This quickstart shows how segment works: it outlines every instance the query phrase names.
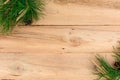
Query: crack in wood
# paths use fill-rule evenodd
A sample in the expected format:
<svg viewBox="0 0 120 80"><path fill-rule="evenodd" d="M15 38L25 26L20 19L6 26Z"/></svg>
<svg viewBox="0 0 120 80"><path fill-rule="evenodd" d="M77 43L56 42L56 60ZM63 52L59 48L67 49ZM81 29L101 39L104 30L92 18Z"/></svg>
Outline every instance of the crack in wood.
<svg viewBox="0 0 120 80"><path fill-rule="evenodd" d="M20 75L15 74L11 74L11 76L17 76L15 77L20 76Z"/></svg>
<svg viewBox="0 0 120 80"><path fill-rule="evenodd" d="M0 79L1 80L16 80L14 79Z"/></svg>

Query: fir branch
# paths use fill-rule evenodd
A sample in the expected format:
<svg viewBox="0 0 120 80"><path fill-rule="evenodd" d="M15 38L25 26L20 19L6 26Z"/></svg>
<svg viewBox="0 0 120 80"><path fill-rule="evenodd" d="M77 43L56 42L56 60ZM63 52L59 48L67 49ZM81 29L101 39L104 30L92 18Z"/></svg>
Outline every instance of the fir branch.
<svg viewBox="0 0 120 80"><path fill-rule="evenodd" d="M108 61L104 58L100 56L96 56L96 58L98 62L99 63L94 62L94 63L96 67L97 73L96 73L99 77L99 78L95 80L105 80L103 79L108 80L120 80L120 48L118 47L117 47L114 52L114 56L113 54L115 60L114 65L110 65Z"/></svg>
<svg viewBox="0 0 120 80"><path fill-rule="evenodd" d="M42 0L1 0L0 3L0 28L2 31L3 32L8 32L13 30L13 29L18 23L22 23L26 25L31 25L34 20L37 20L42 17L44 13L43 14L44 6L44 1Z"/></svg>

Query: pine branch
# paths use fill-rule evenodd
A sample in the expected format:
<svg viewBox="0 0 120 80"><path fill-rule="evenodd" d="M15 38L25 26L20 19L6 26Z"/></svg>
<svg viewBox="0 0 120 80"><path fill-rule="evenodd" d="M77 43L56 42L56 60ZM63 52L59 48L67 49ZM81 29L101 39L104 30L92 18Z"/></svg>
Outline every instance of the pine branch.
<svg viewBox="0 0 120 80"><path fill-rule="evenodd" d="M117 47L114 52L114 58L115 60L114 65L110 65L108 61L104 58L100 56L96 56L96 58L98 62L97 64L95 61L94 65L95 64L97 72L96 74L100 77L99 78L95 80L120 80L120 48L118 47Z"/></svg>
<svg viewBox="0 0 120 80"><path fill-rule="evenodd" d="M44 13L43 12L44 8L45 4L44 6L44 1L42 0L1 0L0 3L0 28L2 32L7 32L12 31L15 26L19 23L22 23L26 25L31 25L34 20L37 20L42 17Z"/></svg>

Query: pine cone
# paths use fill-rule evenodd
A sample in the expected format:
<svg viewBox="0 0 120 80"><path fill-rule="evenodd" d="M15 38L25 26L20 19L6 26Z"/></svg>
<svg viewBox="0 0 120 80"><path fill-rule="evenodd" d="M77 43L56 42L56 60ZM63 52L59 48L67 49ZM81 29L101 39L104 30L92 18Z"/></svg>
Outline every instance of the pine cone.
<svg viewBox="0 0 120 80"><path fill-rule="evenodd" d="M117 70L120 70L120 62L115 62L114 65Z"/></svg>

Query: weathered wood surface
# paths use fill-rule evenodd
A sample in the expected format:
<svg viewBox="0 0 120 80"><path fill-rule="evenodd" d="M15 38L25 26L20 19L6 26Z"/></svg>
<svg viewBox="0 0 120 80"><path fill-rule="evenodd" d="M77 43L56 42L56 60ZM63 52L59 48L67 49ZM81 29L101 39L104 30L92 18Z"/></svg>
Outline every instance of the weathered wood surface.
<svg viewBox="0 0 120 80"><path fill-rule="evenodd" d="M92 62L95 58L93 57L97 54L103 55L108 59L106 60L112 61L111 55L113 50L113 48L112 47L117 45L117 41L119 41L120 39L120 9L119 11L120 5L119 6L120 2L119 0L46 0L46 4L47 4L45 13L47 13L45 17L39 21L34 23L34 26L30 26L18 28L10 35L8 36L0 36L0 80L92 80L96 78L96 77L97 76L93 75L94 69Z"/></svg>
<svg viewBox="0 0 120 80"><path fill-rule="evenodd" d="M93 55L89 54L82 53L68 54L54 54L50 53L46 54L42 53L18 53L20 54L14 53L3 53L5 54L0 54L0 65L1 63L0 70L0 79L3 80L27 80L25 79L34 80L75 80L73 79L80 80L91 80L95 79L96 76L92 74L94 69L94 65L93 67L91 60L93 57ZM107 59L110 60L110 56L108 53Z"/></svg>
<svg viewBox="0 0 120 80"><path fill-rule="evenodd" d="M104 52L112 52L112 46L117 45L116 43L120 38L120 30L119 26L69 26L69 28L65 26L35 26L33 27L32 26L28 27L21 28L18 30L14 31L14 33L10 36L3 38L5 37L1 37L0 44L1 51L12 51L32 53L38 52L49 53L60 53L64 52L71 53L77 52L79 53L84 52L82 53L89 52L99 52L97 53Z"/></svg>
<svg viewBox="0 0 120 80"><path fill-rule="evenodd" d="M119 26L68 26L70 27L64 26L27 26L29 27L25 27L17 29L11 35L7 36L1 36L0 41L0 79L3 80L32 80L92 80L96 78L96 77L97 76L93 75L94 69L94 67L92 63L92 60L94 60L94 56L99 53L100 54L106 57L110 62L111 58L112 47L113 45L117 45L116 41L118 41L120 37L120 30Z"/></svg>
<svg viewBox="0 0 120 80"><path fill-rule="evenodd" d="M43 17L45 18L35 23L37 25L120 25L120 1L118 0L46 0L46 12L45 10L46 16Z"/></svg>

